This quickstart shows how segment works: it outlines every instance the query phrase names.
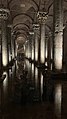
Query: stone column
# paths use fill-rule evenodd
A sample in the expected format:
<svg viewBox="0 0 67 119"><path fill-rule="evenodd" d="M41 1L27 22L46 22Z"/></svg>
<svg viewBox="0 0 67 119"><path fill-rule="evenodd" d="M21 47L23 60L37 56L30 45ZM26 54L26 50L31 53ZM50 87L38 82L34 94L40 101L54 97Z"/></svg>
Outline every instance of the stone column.
<svg viewBox="0 0 67 119"><path fill-rule="evenodd" d="M8 52L7 48L8 44L7 39L7 22L8 16L10 13L8 9L6 9L0 8L0 14L1 28L1 35L2 33L1 38L2 42L1 40L2 50L2 64L5 68L7 66L8 62Z"/></svg>
<svg viewBox="0 0 67 119"><path fill-rule="evenodd" d="M12 53L12 59L16 58L15 57L15 41L14 34L11 34L11 41Z"/></svg>
<svg viewBox="0 0 67 119"><path fill-rule="evenodd" d="M45 64L47 67L48 63L48 37L45 37Z"/></svg>
<svg viewBox="0 0 67 119"><path fill-rule="evenodd" d="M30 58L30 40L28 40L28 58Z"/></svg>
<svg viewBox="0 0 67 119"><path fill-rule="evenodd" d="M34 37L35 43L34 41L35 45L34 43L35 47L35 52L34 53L35 57L35 61L38 61L38 45L39 41L38 40L38 36L39 24L33 24L34 33L35 37L34 35L35 39Z"/></svg>
<svg viewBox="0 0 67 119"><path fill-rule="evenodd" d="M58 70L58 71L62 70L62 66L63 52L63 0L54 0L53 9L54 14L53 15L53 32L54 30L53 37L53 52L54 66L53 65L54 70Z"/></svg>
<svg viewBox="0 0 67 119"><path fill-rule="evenodd" d="M11 25L8 25L7 29L7 33L8 45L8 56L9 54L8 58L8 62L12 61L11 60L11 53L12 55L11 46Z"/></svg>
<svg viewBox="0 0 67 119"><path fill-rule="evenodd" d="M34 37L32 40L32 60L34 60Z"/></svg>
<svg viewBox="0 0 67 119"><path fill-rule="evenodd" d="M47 16L47 12L38 12L37 16L40 24L40 63L43 63L44 65L45 61L45 21L46 21L48 14Z"/></svg>
<svg viewBox="0 0 67 119"><path fill-rule="evenodd" d="M14 39L15 51L15 57L17 57L17 55L18 45L16 39Z"/></svg>
<svg viewBox="0 0 67 119"><path fill-rule="evenodd" d="M30 37L30 56L32 60L34 59L33 52L34 54L33 50L34 52L33 47L33 43L34 45L33 39L34 41L34 31L32 29L29 33Z"/></svg>

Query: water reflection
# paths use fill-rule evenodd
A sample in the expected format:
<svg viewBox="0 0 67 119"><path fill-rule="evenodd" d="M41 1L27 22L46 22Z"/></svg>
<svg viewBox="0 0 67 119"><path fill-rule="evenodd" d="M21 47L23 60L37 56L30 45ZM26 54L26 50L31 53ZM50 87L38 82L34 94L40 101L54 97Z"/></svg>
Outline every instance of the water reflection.
<svg viewBox="0 0 67 119"><path fill-rule="evenodd" d="M43 94L43 76L41 72L41 98Z"/></svg>
<svg viewBox="0 0 67 119"><path fill-rule="evenodd" d="M2 104L4 107L7 102L8 104L8 72L4 71L6 72L3 72L3 75L6 75L6 77L3 82L2 95Z"/></svg>
<svg viewBox="0 0 67 119"><path fill-rule="evenodd" d="M38 86L38 69L39 68L35 67L35 83L36 89Z"/></svg>
<svg viewBox="0 0 67 119"><path fill-rule="evenodd" d="M7 72L3 72L3 75L6 75L6 77L3 82L3 89L5 93L6 93L6 92L8 85L8 73Z"/></svg>
<svg viewBox="0 0 67 119"><path fill-rule="evenodd" d="M61 118L61 107L62 95L62 86L59 82L59 84L56 84L55 87L55 112L56 116Z"/></svg>
<svg viewBox="0 0 67 119"><path fill-rule="evenodd" d="M34 77L34 64L32 64L32 80Z"/></svg>

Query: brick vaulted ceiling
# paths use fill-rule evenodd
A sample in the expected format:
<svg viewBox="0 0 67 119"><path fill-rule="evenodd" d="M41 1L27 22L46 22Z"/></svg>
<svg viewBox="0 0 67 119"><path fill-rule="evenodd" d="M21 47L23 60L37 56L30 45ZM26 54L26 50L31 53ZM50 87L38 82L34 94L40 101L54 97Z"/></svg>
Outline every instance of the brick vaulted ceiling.
<svg viewBox="0 0 67 119"><path fill-rule="evenodd" d="M53 20L53 0L0 0L0 5L2 5L10 10L10 15L9 22L12 23L13 27L14 30L17 35L17 42L20 43L18 42L22 43L20 42L24 43L27 38L28 33L31 28L32 28L32 24L36 22L37 18L36 19L36 15L38 11L43 11L41 10L45 9L43 10L48 12L48 19L46 21L46 33L47 35L52 32ZM64 0L63 4L64 16L64 26L66 26L67 22L67 0Z"/></svg>

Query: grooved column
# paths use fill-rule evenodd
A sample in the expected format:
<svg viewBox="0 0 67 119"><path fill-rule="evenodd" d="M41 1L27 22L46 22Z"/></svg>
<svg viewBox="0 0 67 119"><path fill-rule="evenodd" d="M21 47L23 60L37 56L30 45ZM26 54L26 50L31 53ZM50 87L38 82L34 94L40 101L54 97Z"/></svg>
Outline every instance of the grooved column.
<svg viewBox="0 0 67 119"><path fill-rule="evenodd" d="M54 65L54 69L57 70L61 70L62 69L62 65L63 51L63 0L54 0L54 6L53 4L54 9L53 7L54 12L53 21L53 29L54 33L53 38L53 44L54 42L53 47L53 51Z"/></svg>

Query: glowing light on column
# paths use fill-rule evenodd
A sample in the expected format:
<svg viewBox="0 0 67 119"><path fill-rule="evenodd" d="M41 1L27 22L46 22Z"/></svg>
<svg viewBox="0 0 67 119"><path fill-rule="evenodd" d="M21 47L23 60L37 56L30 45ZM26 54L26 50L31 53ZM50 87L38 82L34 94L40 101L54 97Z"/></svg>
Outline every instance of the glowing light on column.
<svg viewBox="0 0 67 119"><path fill-rule="evenodd" d="M31 56L30 45L30 41L28 41L28 58L32 57Z"/></svg>
<svg viewBox="0 0 67 119"><path fill-rule="evenodd" d="M32 45L32 60L34 60L34 47Z"/></svg>
<svg viewBox="0 0 67 119"><path fill-rule="evenodd" d="M40 54L41 56L40 55L41 61L41 63L44 63L45 61L45 24L41 24L41 48L40 52L41 50Z"/></svg>
<svg viewBox="0 0 67 119"><path fill-rule="evenodd" d="M48 53L48 45L47 41L49 39L44 40L46 41L45 49L46 47L45 52L45 56L47 59Z"/></svg>
<svg viewBox="0 0 67 119"><path fill-rule="evenodd" d="M8 63L7 54L5 46L3 49L2 47L2 60L3 66L7 66Z"/></svg>
<svg viewBox="0 0 67 119"><path fill-rule="evenodd" d="M34 76L34 64L32 64L32 80Z"/></svg>
<svg viewBox="0 0 67 119"><path fill-rule="evenodd" d="M2 32L2 62L3 66L7 66L8 62L8 56L7 47L7 43L6 30L6 23L3 19Z"/></svg>
<svg viewBox="0 0 67 119"><path fill-rule="evenodd" d="M17 56L18 46L17 42L15 42L16 50L15 48L16 52L16 58Z"/></svg>
<svg viewBox="0 0 67 119"><path fill-rule="evenodd" d="M35 44L35 61L38 61L38 37L36 32Z"/></svg>
<svg viewBox="0 0 67 119"><path fill-rule="evenodd" d="M57 84L55 87L55 113L57 117L61 117L61 107L62 95L62 88L61 84Z"/></svg>
<svg viewBox="0 0 67 119"><path fill-rule="evenodd" d="M48 39L45 39L45 57L47 60L48 57ZM45 64L47 67L48 63L48 62L46 60Z"/></svg>
<svg viewBox="0 0 67 119"><path fill-rule="evenodd" d="M11 50L10 52L11 48L10 50L10 44L9 46L9 63L11 60Z"/></svg>

